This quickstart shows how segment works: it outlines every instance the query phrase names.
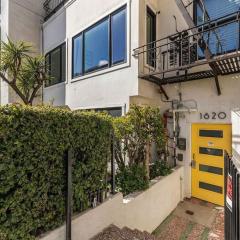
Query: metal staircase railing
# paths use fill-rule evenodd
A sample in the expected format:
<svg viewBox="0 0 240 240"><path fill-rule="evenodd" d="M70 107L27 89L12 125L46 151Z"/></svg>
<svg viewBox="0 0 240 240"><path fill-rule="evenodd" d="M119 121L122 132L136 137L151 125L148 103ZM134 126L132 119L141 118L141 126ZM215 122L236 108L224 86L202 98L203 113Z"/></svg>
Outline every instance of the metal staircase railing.
<svg viewBox="0 0 240 240"><path fill-rule="evenodd" d="M201 25L192 27L183 31L142 46L134 50L133 56L138 57L139 77L141 78L155 82L159 84L164 84L182 81L187 81L211 77L215 78L219 75L223 75L240 72L240 60L239 43L240 31L239 27L240 19L240 12L236 12L220 18L206 22ZM231 26L234 30L229 33L223 29ZM198 70L203 65L208 65L207 70ZM229 42L233 44L233 49L229 49ZM155 63L149 66L148 62ZM216 31L221 33L216 36ZM226 19L231 19L227 21L220 21ZM218 84L218 95L220 90Z"/></svg>
<svg viewBox="0 0 240 240"><path fill-rule="evenodd" d="M206 59L209 63L209 65L212 70L214 76L218 94L219 96L221 93L220 88L218 80L218 71L216 68L215 64L209 61L212 57L213 55L209 47L209 43L205 41L205 39L200 35L196 35L198 41L201 41L201 43L200 47L202 50L204 54ZM184 5L183 0L175 0L175 1L187 24L193 29L194 33L197 33L196 25L193 19L187 9L186 5ZM211 20L207 11L204 3L202 0L198 0L197 3L202 10L203 12L203 18L205 24L206 20L208 22ZM215 29L214 28L213 33L215 33ZM219 40L219 38L216 39Z"/></svg>

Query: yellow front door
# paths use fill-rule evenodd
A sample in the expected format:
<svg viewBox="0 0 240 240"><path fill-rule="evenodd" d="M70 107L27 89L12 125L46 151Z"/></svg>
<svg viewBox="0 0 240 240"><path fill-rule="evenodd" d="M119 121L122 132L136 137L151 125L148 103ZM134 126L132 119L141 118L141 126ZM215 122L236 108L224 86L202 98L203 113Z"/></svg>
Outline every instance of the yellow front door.
<svg viewBox="0 0 240 240"><path fill-rule="evenodd" d="M192 127L192 192L192 196L215 204L223 206L224 204L224 153L225 149L231 155L231 124L193 124Z"/></svg>

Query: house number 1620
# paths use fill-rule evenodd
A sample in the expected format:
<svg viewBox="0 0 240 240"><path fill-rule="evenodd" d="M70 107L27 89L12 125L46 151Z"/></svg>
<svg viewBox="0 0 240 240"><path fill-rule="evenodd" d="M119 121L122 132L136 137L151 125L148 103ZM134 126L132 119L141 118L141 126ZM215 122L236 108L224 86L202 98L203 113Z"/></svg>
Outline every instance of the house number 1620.
<svg viewBox="0 0 240 240"><path fill-rule="evenodd" d="M217 112L219 113L215 112L210 112L212 113L205 112L207 113L200 113L200 119L209 120L209 119L214 120L218 120L216 119L223 120L227 118L227 114L224 112Z"/></svg>

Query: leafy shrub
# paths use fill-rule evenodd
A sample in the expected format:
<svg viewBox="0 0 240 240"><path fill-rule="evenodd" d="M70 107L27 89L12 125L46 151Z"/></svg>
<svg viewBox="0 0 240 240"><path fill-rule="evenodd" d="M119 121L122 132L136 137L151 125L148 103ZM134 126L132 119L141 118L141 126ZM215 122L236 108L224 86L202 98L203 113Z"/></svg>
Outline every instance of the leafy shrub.
<svg viewBox="0 0 240 240"><path fill-rule="evenodd" d="M118 186L120 191L125 195L127 195L133 192L138 191L144 190L148 188L149 186L149 182L146 175L146 170L144 166L136 165L138 164L134 164L130 166L127 166L117 172L116 179L117 186Z"/></svg>
<svg viewBox="0 0 240 240"><path fill-rule="evenodd" d="M165 176L169 175L172 171L170 167L169 167L165 161L156 161L150 168L150 179L153 179L160 176Z"/></svg>
<svg viewBox="0 0 240 240"><path fill-rule="evenodd" d="M113 123L116 140L115 143L115 155L118 166L117 181L117 185L124 194L125 195L130 193L148 188L149 184L149 171L150 149L150 144L155 143L159 153L164 148L166 139L164 126L159 108L151 107L142 107L133 105L127 114L123 117L113 119Z"/></svg>
<svg viewBox="0 0 240 240"><path fill-rule="evenodd" d="M142 107L133 105L130 109L126 116L114 119L113 118L113 122L115 133L116 138L115 149L115 153L117 164L120 169L124 169L128 164L129 166L136 165L144 165L147 171L147 175L150 173L148 168L149 164L150 152L150 144L155 143L159 152L164 148L166 139L165 130L161 114L159 108L147 106L148 107Z"/></svg>
<svg viewBox="0 0 240 240"><path fill-rule="evenodd" d="M65 218L66 164L65 153L69 148L73 149L75 156L75 162L73 168L73 188L74 212L77 213L81 208L81 202L86 202L86 192L92 192L105 186L107 163L109 158L111 126L111 120L105 115L90 112L86 113L80 113L59 109L47 107L38 107L8 106L0 108L0 236L1 240L26 240L35 239L35 236L58 227L63 223Z"/></svg>

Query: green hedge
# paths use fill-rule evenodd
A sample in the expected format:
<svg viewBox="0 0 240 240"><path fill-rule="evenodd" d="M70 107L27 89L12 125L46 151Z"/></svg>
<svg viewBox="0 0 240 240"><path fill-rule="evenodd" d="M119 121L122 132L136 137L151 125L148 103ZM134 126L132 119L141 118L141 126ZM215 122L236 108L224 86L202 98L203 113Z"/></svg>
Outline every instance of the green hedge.
<svg viewBox="0 0 240 240"><path fill-rule="evenodd" d="M26 240L33 239L40 234L53 229L59 226L64 222L65 216L65 202L66 182L64 152L70 148L74 149L76 159L73 172L74 212L80 211L80 201L86 200L86 191L94 191L105 185L107 160L108 162L110 151L110 136L112 129L110 120L106 115L89 112L85 113L72 112L67 110L48 107L37 107L7 106L0 108L0 240Z"/></svg>

